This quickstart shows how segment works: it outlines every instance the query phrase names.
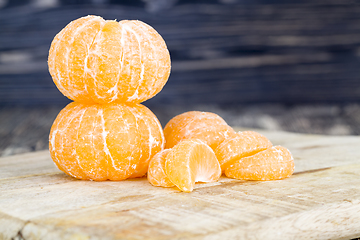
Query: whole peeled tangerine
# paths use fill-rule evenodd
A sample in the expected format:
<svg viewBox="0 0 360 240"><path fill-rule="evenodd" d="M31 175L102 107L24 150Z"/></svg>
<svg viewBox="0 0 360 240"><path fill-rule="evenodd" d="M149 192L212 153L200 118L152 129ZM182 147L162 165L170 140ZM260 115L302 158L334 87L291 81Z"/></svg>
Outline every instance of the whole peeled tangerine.
<svg viewBox="0 0 360 240"><path fill-rule="evenodd" d="M85 104L76 102L72 102L61 111L55 120L50 131L49 142L49 148L52 159L58 168L69 175L79 179L100 181L109 180L123 180L129 178L141 177L145 175L147 171L150 159L158 152L163 150L165 141L160 123L154 114L146 107L140 104L123 104L119 103L101 104Z"/></svg>
<svg viewBox="0 0 360 240"><path fill-rule="evenodd" d="M124 102L139 103L151 98L161 91L168 79L171 66L169 53L164 40L151 26L137 20L107 21L98 16L86 16L73 21L58 33L52 42L48 59L49 71L57 87L64 95L73 100L84 103L99 103Z"/></svg>

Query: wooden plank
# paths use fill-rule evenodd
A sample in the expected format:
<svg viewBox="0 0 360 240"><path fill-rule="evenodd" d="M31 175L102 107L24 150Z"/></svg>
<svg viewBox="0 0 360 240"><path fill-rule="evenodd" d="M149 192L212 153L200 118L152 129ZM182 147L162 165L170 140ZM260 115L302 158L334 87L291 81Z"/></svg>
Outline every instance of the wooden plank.
<svg viewBox="0 0 360 240"><path fill-rule="evenodd" d="M44 150L46 151L42 151L20 155L16 155L4 158L0 161L0 180L6 179L21 178L28 176L47 174L54 172L58 172L59 171L51 160L50 155L48 150Z"/></svg>
<svg viewBox="0 0 360 240"><path fill-rule="evenodd" d="M235 180L223 177L217 183L197 184L193 193L183 193L174 188L152 187L145 178L114 182L102 182L82 181L71 178L56 169L46 151L8 157L0 159L0 239L22 238L27 239L176 239L184 238L189 239L283 239L294 238L335 239L360 237L360 149L360 137L335 137L263 131L257 130L270 138L274 144L281 144L291 149L295 159L296 173L286 180L264 182Z"/></svg>

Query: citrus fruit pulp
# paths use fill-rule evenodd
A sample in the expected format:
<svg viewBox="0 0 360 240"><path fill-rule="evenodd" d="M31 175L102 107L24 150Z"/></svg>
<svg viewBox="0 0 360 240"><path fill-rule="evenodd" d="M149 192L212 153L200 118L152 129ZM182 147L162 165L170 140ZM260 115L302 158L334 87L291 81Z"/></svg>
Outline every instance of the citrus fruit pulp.
<svg viewBox="0 0 360 240"><path fill-rule="evenodd" d="M166 157L165 168L166 175L170 180L174 184L182 191L187 192L193 191L195 182L215 182L221 177L221 169L218 161L212 149L206 144L200 140L196 139L188 139L180 142L169 151Z"/></svg>
<svg viewBox="0 0 360 240"><path fill-rule="evenodd" d="M200 139L214 149L226 138L230 137L231 135L235 134L234 130L219 116L215 113L195 111L189 111L176 116L169 121L166 125L164 129L164 133L166 141L166 148L171 148L181 141L187 139Z"/></svg>
<svg viewBox="0 0 360 240"><path fill-rule="evenodd" d="M252 155L258 152L266 149L272 147L272 143L264 136L256 132L252 131L243 131L245 132L240 132L233 135L233 136L226 139L214 150L215 153L223 171L235 160L248 156Z"/></svg>
<svg viewBox="0 0 360 240"><path fill-rule="evenodd" d="M170 150L171 149L164 149L153 156L150 161L147 175L148 181L154 186L168 187L172 187L175 186L169 179L166 174L165 171L165 163L166 157Z"/></svg>
<svg viewBox="0 0 360 240"><path fill-rule="evenodd" d="M75 101L86 103L99 103L103 104L114 102L120 103L125 102L140 103L156 95L166 83L170 73L170 57L164 39L150 26L138 20L106 21L98 16L87 16L75 20L70 23L56 35L51 45L48 58L49 71L58 89L67 97Z"/></svg>
<svg viewBox="0 0 360 240"><path fill-rule="evenodd" d="M292 156L289 150L284 147L280 146L275 146L259 152L253 155L239 159L231 163L225 170L225 174L227 177L239 179L244 180L276 180L285 178L291 176L294 170L294 161Z"/></svg>
<svg viewBox="0 0 360 240"><path fill-rule="evenodd" d="M68 105L59 113L52 126L49 138L49 149L53 160L60 170L76 178L83 179L88 179L100 181L105 180L122 180L131 177L137 177L145 175L148 167L148 162L152 156L164 148L164 138L161 126L155 115L147 108L140 104L106 104L102 105L96 104L85 104L74 102Z"/></svg>

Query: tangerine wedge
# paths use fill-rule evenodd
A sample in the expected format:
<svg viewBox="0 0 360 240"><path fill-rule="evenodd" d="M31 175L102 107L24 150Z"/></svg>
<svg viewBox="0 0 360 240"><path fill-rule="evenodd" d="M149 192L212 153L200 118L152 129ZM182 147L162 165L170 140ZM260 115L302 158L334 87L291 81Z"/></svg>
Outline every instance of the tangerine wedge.
<svg viewBox="0 0 360 240"><path fill-rule="evenodd" d="M148 179L149 182L154 186L168 187L172 187L175 186L169 179L166 174L165 171L165 163L167 154L170 152L170 149L164 149L153 156L150 161L147 175Z"/></svg>
<svg viewBox="0 0 360 240"><path fill-rule="evenodd" d="M280 146L275 146L262 151L250 156L239 159L232 163L226 168L225 173L227 177L244 180L276 180L286 178L292 175L294 171L294 161L292 156L290 152L287 148Z"/></svg>
<svg viewBox="0 0 360 240"><path fill-rule="evenodd" d="M215 182L221 177L221 168L212 149L204 142L198 139L188 139L180 142L169 151L166 157L165 166L165 171L167 176L173 184L175 184L181 191L190 192L194 189L195 182Z"/></svg>
<svg viewBox="0 0 360 240"><path fill-rule="evenodd" d="M104 104L114 102L121 103L125 102L140 103L156 95L166 83L170 73L170 56L163 38L149 25L137 20L107 21L98 16L87 16L75 20L70 23L56 35L51 44L48 59L49 71L58 89L67 97L75 101L86 103L99 103Z"/></svg>
<svg viewBox="0 0 360 240"><path fill-rule="evenodd" d="M147 108L140 104L106 104L102 105L96 104L85 104L73 102L68 105L59 113L52 126L49 138L49 149L53 160L59 169L72 176L79 179L89 179L99 181L108 180L121 180L132 177L137 177L145 175L147 170L149 160L155 154L164 148L164 138L162 129L160 123L154 114Z"/></svg>
<svg viewBox="0 0 360 240"><path fill-rule="evenodd" d="M235 134L234 130L219 116L217 114L209 112L189 111L176 116L169 121L166 125L164 129L164 133L166 141L166 148L172 148L181 141L187 139L199 139L206 143L213 149L214 149L225 139Z"/></svg>
<svg viewBox="0 0 360 240"><path fill-rule="evenodd" d="M237 133L231 137L224 140L214 151L221 166L222 172L235 160L252 155L256 153L266 149L272 147L272 143L264 136L259 133L252 131L246 131Z"/></svg>

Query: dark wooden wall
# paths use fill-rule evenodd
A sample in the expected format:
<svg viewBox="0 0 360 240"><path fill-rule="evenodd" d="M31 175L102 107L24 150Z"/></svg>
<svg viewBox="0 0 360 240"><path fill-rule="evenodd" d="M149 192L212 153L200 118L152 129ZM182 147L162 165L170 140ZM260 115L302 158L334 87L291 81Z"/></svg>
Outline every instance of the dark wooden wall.
<svg viewBox="0 0 360 240"><path fill-rule="evenodd" d="M284 1L278 0L211 0L207 1L173 0L146 0L141 1L85 0L72 1L60 0L0 0L0 105L15 105L63 104L69 101L55 88L47 69L46 59L52 38L70 21L89 14L99 15L107 19L139 19L153 26L163 37L167 43L172 59L172 70L171 77L161 93L154 98L148 101L149 105L155 104L248 103L275 102L288 104L305 103L360 101L360 5L357 1L343 0Z"/></svg>

